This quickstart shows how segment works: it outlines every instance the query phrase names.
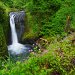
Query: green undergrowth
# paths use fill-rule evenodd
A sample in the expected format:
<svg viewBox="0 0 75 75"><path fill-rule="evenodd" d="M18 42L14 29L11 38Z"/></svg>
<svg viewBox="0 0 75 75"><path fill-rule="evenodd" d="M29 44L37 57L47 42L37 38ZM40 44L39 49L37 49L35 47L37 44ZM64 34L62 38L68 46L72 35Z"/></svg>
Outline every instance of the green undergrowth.
<svg viewBox="0 0 75 75"><path fill-rule="evenodd" d="M58 40L57 38L47 46L47 48L48 52L43 54L42 52L40 53L34 54L36 53L31 53L29 59L23 62L16 61L18 62L15 63L11 62L10 60L6 61L6 63L2 63L0 66L1 66L0 73L0 75L75 75L75 45L72 41L72 39L75 37L71 35L70 36L63 39L64 40L58 41Z"/></svg>
<svg viewBox="0 0 75 75"><path fill-rule="evenodd" d="M6 42L5 36L3 30L2 26L0 24L0 56L1 60L2 58L7 56L8 55Z"/></svg>

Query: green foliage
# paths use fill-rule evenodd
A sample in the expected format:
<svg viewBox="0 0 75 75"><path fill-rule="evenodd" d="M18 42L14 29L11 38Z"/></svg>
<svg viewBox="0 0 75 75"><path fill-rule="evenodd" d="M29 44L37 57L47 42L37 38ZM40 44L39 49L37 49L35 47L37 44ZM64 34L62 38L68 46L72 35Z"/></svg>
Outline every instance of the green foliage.
<svg viewBox="0 0 75 75"><path fill-rule="evenodd" d="M75 28L75 1L73 0L40 0L7 0L1 0L0 3L0 13L1 11L0 18L1 16L0 21L0 57L6 55L7 55L7 50L6 39L9 27L8 20L8 12L10 11L14 11L15 9L20 10L25 10L26 12L27 17L26 20L26 31L25 31L23 36L23 40L27 38L33 38L37 37L41 35L49 39L50 43L51 44L47 46L48 51L47 55L46 53L44 54L41 52L36 54L32 54L32 56L27 60L23 62L19 62L19 61L15 63L11 62L10 60L5 63L0 61L0 75L33 75L52 75L56 73L59 73L61 75L75 75L75 44L69 39L61 40L62 38L61 36L57 36L57 37L55 40L54 38L50 39L51 38L47 36L54 36L58 34L63 36L66 35L64 31L64 30L66 23L67 16L71 16L71 27L74 28ZM38 52L38 50L36 46L34 49L35 52Z"/></svg>
<svg viewBox="0 0 75 75"><path fill-rule="evenodd" d="M32 56L27 60L26 60L23 62L17 61L16 63L12 63L9 59L6 63L3 64L2 62L3 66L2 69L0 71L0 75L13 75L11 74L17 75L15 74L24 75L51 75L59 73L57 74L62 75L74 75L75 73L75 60L74 62L75 58L75 53L74 49L75 51L75 46L72 46L73 42L72 44L71 40L73 36L70 36L68 37L63 40L59 42L57 41L57 37L54 41L54 43L52 43L47 47L48 51L49 52L42 55L41 53L41 55L39 54L35 55L37 54L33 54L33 56Z"/></svg>
<svg viewBox="0 0 75 75"><path fill-rule="evenodd" d="M32 20L33 19L31 23L29 24L34 27L32 29L32 30L36 30L34 31L38 33L38 35L42 35L47 36L55 35L59 34L63 36L64 30L65 29L67 16L71 16L71 27L74 28L75 28L74 23L74 19L75 21L74 17L74 13L75 9L74 10L75 7L74 0L73 1L69 0L61 1L63 0L58 0L54 1L56 0L52 0L44 1L45 0L36 1L32 0L34 1L30 0L32 1L26 1L24 6L22 7L26 8L26 11L29 12L30 12L30 16L32 16ZM39 31L36 31L37 29ZM31 21L30 19L29 21ZM29 17L28 18L29 20Z"/></svg>
<svg viewBox="0 0 75 75"><path fill-rule="evenodd" d="M0 61L3 57L7 57L8 53L7 51L7 47L5 38L2 26L0 24L0 59L1 57Z"/></svg>
<svg viewBox="0 0 75 75"><path fill-rule="evenodd" d="M9 10L5 8L8 8L3 4L4 3L0 1L0 57L1 59L5 57L7 57L8 54L6 42L6 37L8 33L8 27L9 29L8 23L7 12L5 11Z"/></svg>
<svg viewBox="0 0 75 75"><path fill-rule="evenodd" d="M1 0L4 4L10 8L15 9L15 8L19 10L25 10L26 12L27 18L26 22L27 21L26 25L28 30L26 31L25 32L27 33L24 33L23 38L23 39L27 38L31 38L34 37L35 34L35 37L42 35L45 36L50 36L59 34L63 36L64 31L66 23L67 16L70 15L71 17L71 27L74 28L75 28L74 23L75 25L74 20L75 20L74 16L75 6L74 2L75 2L74 0L73 1L69 0L63 0L65 1L59 0L47 0L49 1L42 0L38 1L40 0L34 1L36 0L26 0L28 1L20 0L13 0L15 1L11 0L6 1L8 0Z"/></svg>
<svg viewBox="0 0 75 75"><path fill-rule="evenodd" d="M25 37L26 33L24 33L23 39L27 38L31 38L35 36L34 35L37 34L35 37L37 37L37 35L40 36L40 35L47 36L55 35L59 34L63 36L64 31L66 23L67 16L71 16L71 28L75 28L75 22L74 24L75 18L74 19L75 15L75 12L74 14L75 9L75 5L74 3L75 1L73 0L74 1L68 0L63 0L65 1L59 0L47 0L49 1L41 0L35 0L37 1L33 0L26 0L28 1L20 0L13 0L15 1L11 0L6 1L8 0L1 0L4 4L4 5L9 7L10 8L15 9L15 8L19 10L25 10L26 12L28 23L25 24L28 25L29 28L27 28L28 30L26 31L28 35ZM32 33L32 37L31 35Z"/></svg>

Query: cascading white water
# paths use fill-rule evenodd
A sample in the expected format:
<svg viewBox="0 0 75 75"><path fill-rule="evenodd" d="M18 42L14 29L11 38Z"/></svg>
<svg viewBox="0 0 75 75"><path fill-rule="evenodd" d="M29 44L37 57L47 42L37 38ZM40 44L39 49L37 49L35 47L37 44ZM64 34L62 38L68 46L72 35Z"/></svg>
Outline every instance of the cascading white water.
<svg viewBox="0 0 75 75"><path fill-rule="evenodd" d="M26 47L18 42L18 39L15 26L15 21L14 20L15 16L16 15L12 14L10 16L10 24L12 36L12 45L9 45L8 47L8 51L12 51L12 54L16 53L14 54L19 54L25 52Z"/></svg>
<svg viewBox="0 0 75 75"><path fill-rule="evenodd" d="M10 24L12 36L12 44L18 43L18 39L15 27L15 22L14 21L15 15L14 14L10 16Z"/></svg>

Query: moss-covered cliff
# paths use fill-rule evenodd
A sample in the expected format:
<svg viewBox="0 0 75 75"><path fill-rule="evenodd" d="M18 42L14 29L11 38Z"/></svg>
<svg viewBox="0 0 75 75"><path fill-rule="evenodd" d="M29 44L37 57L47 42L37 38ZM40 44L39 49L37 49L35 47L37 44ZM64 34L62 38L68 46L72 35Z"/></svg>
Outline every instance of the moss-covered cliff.
<svg viewBox="0 0 75 75"><path fill-rule="evenodd" d="M7 11L8 11L7 7L0 1L0 58L6 57L8 54L7 48L7 44L6 40L8 39L8 31L9 27L8 22L8 15Z"/></svg>
<svg viewBox="0 0 75 75"><path fill-rule="evenodd" d="M2 26L0 24L0 58L7 57L8 54L7 49L6 41L5 37Z"/></svg>

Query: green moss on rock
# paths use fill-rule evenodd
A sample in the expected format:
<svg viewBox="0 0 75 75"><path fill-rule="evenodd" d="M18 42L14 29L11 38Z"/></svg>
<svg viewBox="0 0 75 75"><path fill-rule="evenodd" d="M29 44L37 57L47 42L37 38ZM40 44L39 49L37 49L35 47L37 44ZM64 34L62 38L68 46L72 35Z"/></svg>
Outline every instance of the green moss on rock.
<svg viewBox="0 0 75 75"><path fill-rule="evenodd" d="M38 30L38 25L36 25L36 24L33 17L30 12L26 12L25 21L25 29L24 33L22 37L22 41L26 39L33 39L37 37L38 37L39 29Z"/></svg>
<svg viewBox="0 0 75 75"><path fill-rule="evenodd" d="M3 30L2 26L0 24L0 58L6 57L8 54L6 42Z"/></svg>
<svg viewBox="0 0 75 75"><path fill-rule="evenodd" d="M6 41L7 39L9 26L8 21L8 10L6 6L0 1L0 58L3 58L7 56L8 54Z"/></svg>

